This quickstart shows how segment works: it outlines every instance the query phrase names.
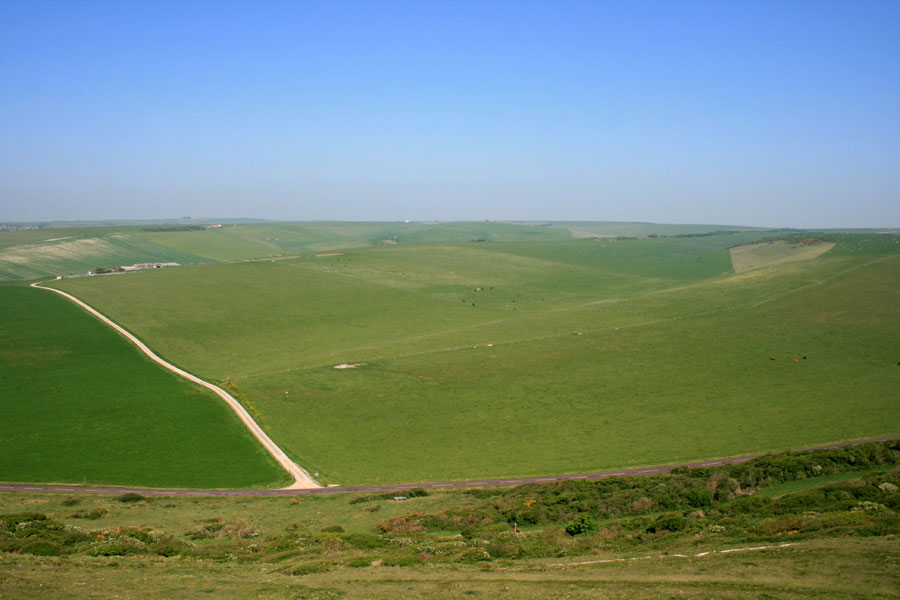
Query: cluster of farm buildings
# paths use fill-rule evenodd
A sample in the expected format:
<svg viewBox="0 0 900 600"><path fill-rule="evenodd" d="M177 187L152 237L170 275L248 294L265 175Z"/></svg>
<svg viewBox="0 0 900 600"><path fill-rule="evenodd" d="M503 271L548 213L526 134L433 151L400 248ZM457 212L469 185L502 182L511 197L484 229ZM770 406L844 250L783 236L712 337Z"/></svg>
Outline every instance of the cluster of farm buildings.
<svg viewBox="0 0 900 600"><path fill-rule="evenodd" d="M86 275L92 275L130 272L149 269L155 269L180 266L179 263L173 262L160 262L156 263L138 263L133 265L121 266L112 268L104 267L99 267L88 272Z"/></svg>

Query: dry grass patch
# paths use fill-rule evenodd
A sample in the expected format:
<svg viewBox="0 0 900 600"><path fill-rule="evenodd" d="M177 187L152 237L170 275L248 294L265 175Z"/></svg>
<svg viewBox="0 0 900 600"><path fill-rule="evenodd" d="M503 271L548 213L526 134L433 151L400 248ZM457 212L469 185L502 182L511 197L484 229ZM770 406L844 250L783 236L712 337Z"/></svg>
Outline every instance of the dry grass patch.
<svg viewBox="0 0 900 600"><path fill-rule="evenodd" d="M735 273L740 273L772 265L813 259L832 249L835 244L829 242L795 243L784 241L771 241L734 247L730 249L732 262Z"/></svg>

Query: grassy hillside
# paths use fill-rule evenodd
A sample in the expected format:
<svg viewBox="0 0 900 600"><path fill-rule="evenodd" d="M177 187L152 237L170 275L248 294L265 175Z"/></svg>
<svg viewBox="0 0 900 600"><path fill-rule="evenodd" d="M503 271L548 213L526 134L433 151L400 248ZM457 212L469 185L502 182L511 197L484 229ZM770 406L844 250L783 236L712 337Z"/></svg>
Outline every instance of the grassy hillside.
<svg viewBox="0 0 900 600"><path fill-rule="evenodd" d="M835 246L833 242L793 243L783 240L740 245L730 249L732 262L735 273L741 273L763 267L790 262L803 261L813 259L830 250Z"/></svg>
<svg viewBox="0 0 900 600"><path fill-rule="evenodd" d="M385 245L428 244L474 242L506 242L563 241L588 235L571 224L478 222L411 223L397 222L226 222L221 228L207 229L192 220L179 220L175 222L124 222L0 232L0 281L82 273L101 266L112 267L142 262L174 262L189 264L216 261L233 261L313 254L343 249ZM625 231L641 235L691 235L720 230L722 226L588 223L584 227L608 231ZM729 244L741 243L739 237L760 233L752 231L730 235Z"/></svg>
<svg viewBox="0 0 900 600"><path fill-rule="evenodd" d="M59 482L180 487L255 487L288 482L288 478L259 446L225 404L210 393L171 374L145 358L131 344L72 303L47 290L0 285L0 329L3 333L3 344L0 348L0 378L3 382L3 393L0 397L0 480L10 482Z"/></svg>
<svg viewBox="0 0 900 600"><path fill-rule="evenodd" d="M176 262L182 264L205 262L204 257L170 248L139 237L132 231L113 231L103 228L80 228L6 232L0 233L0 281L37 279L41 277L83 273L102 266L111 267L146 262Z"/></svg>
<svg viewBox="0 0 900 600"><path fill-rule="evenodd" d="M628 237L665 236L696 234L727 231L732 232L749 232L762 230L767 228L726 225L692 224L665 224L641 222L568 221L554 221L545 223L547 226L569 230L577 237L616 237L623 236Z"/></svg>
<svg viewBox="0 0 900 600"><path fill-rule="evenodd" d="M687 238L381 246L275 262L215 265L57 282L134 331L168 359L207 378L226 381L280 445L310 471L320 471L324 481L344 484L434 480L583 471L775 450L896 432L900 424L896 340L900 334L900 257L883 249L896 247L848 237L823 257L733 275L727 246L760 233ZM337 363L360 364L356 369L334 370ZM879 248L876 254L857 251L868 246Z"/></svg>
<svg viewBox="0 0 900 600"><path fill-rule="evenodd" d="M464 598L473 597L542 598L850 598L895 598L900 578L891 566L900 559L899 447L893 442L812 453L767 456L739 465L673 472L669 474L500 488L407 491L402 499L392 492L310 497L178 497L19 493L0 493L0 594L11 597L188 598L211 594L218 598Z"/></svg>

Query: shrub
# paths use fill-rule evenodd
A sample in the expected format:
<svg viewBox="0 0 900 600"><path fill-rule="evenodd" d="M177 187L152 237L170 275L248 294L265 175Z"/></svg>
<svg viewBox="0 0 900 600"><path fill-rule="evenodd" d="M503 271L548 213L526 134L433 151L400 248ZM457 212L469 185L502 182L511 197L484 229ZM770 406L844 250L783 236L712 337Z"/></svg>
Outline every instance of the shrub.
<svg viewBox="0 0 900 600"><path fill-rule="evenodd" d="M565 532L571 536L575 536L590 533L596 530L596 520L590 515L582 515L582 516L568 523L565 528Z"/></svg>
<svg viewBox="0 0 900 600"><path fill-rule="evenodd" d="M419 522L419 518L425 515L421 513L412 513L381 522L373 526L374 529L382 533L393 533L421 531L423 528Z"/></svg>
<svg viewBox="0 0 900 600"><path fill-rule="evenodd" d="M109 540L103 540L92 543L89 552L90 556L120 556L138 554L146 552L146 545L138 540L125 536Z"/></svg>
<svg viewBox="0 0 900 600"><path fill-rule="evenodd" d="M413 488L409 490L406 494L408 498L425 497L429 496L429 494L424 488L418 487L417 488Z"/></svg>
<svg viewBox="0 0 900 600"><path fill-rule="evenodd" d="M796 531L802 528L804 524L804 519L802 515L785 515L783 516L766 519L760 523L760 527L765 534L770 535L782 533L790 531Z"/></svg>
<svg viewBox="0 0 900 600"><path fill-rule="evenodd" d="M659 516L646 530L647 532L652 533L659 531L667 531L674 532L682 530L685 528L686 524L685 518L679 513L667 513Z"/></svg>
<svg viewBox="0 0 900 600"><path fill-rule="evenodd" d="M851 508L851 512L873 512L888 511L887 507L879 503L864 500L859 502L855 507Z"/></svg>
<svg viewBox="0 0 900 600"><path fill-rule="evenodd" d="M0 522L9 530L14 530L19 523L34 521L42 521L47 519L45 514L33 512L27 512L23 513L18 513L0 514Z"/></svg>
<svg viewBox="0 0 900 600"><path fill-rule="evenodd" d="M469 563L491 561L492 557L489 552L481 548L474 548L467 551L459 557L459 561Z"/></svg>
<svg viewBox="0 0 900 600"><path fill-rule="evenodd" d="M154 543L156 540L151 531L131 528L127 528L122 530L119 535L133 538L147 544Z"/></svg>
<svg viewBox="0 0 900 600"><path fill-rule="evenodd" d="M371 560L364 558L355 558L348 562L347 566L355 568L359 568L371 566Z"/></svg>
<svg viewBox="0 0 900 600"><path fill-rule="evenodd" d="M356 549L365 550L379 548L383 547L387 545L387 541L380 536L369 534L347 534L340 537L344 542Z"/></svg>
<svg viewBox="0 0 900 600"><path fill-rule="evenodd" d="M301 576L304 575L318 573L323 573L329 571L331 567L327 562L311 562L309 563L303 563L291 566L283 571L284 574L289 575Z"/></svg>
<svg viewBox="0 0 900 600"><path fill-rule="evenodd" d="M394 556L383 559L383 565L388 566L394 566L401 567L422 564L424 561L422 557L416 554L411 554L405 555Z"/></svg>
<svg viewBox="0 0 900 600"><path fill-rule="evenodd" d="M21 552L38 556L61 556L61 550L60 546L52 542L45 540L30 540L21 547Z"/></svg>
<svg viewBox="0 0 900 600"><path fill-rule="evenodd" d="M96 520L104 516L108 512L105 508L101 507L96 507L89 511L78 511L74 513L67 515L67 518L84 519L92 520Z"/></svg>
<svg viewBox="0 0 900 600"><path fill-rule="evenodd" d="M330 525L332 526L327 526L321 529L322 532L329 533L342 533L346 530L340 525Z"/></svg>
<svg viewBox="0 0 900 600"><path fill-rule="evenodd" d="M189 545L181 540L173 537L169 537L154 544L153 549L156 554L160 556L170 557L183 555L189 553L190 549Z"/></svg>
<svg viewBox="0 0 900 600"><path fill-rule="evenodd" d="M687 494L686 498L689 504L694 507L706 507L712 505L712 494L706 489L692 489Z"/></svg>
<svg viewBox="0 0 900 600"><path fill-rule="evenodd" d="M147 500L146 498L140 494L136 493L127 493L118 497L117 500L122 503L133 503Z"/></svg>
<svg viewBox="0 0 900 600"><path fill-rule="evenodd" d="M260 530L244 519L237 519L228 523L217 533L217 538L234 538L245 539L259 536Z"/></svg>
<svg viewBox="0 0 900 600"><path fill-rule="evenodd" d="M495 540L486 547L487 552L492 556L505 559L514 559L522 557L526 550L520 545L512 541L503 541Z"/></svg>
<svg viewBox="0 0 900 600"><path fill-rule="evenodd" d="M76 505L80 503L80 498L71 497L64 499L61 503L61 505L66 506L72 506Z"/></svg>

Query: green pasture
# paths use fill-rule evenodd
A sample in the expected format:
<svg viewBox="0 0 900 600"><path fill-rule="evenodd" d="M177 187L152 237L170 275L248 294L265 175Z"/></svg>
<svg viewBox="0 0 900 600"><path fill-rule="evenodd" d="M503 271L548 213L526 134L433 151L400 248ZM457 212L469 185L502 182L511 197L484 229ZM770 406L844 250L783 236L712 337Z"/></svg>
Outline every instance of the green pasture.
<svg viewBox="0 0 900 600"><path fill-rule="evenodd" d="M71 229L52 229L3 232L0 236L0 281L39 279L43 277L84 273L99 267L114 267L145 262L175 262L182 264L205 262L206 258L167 247L135 235L134 230L112 230L105 228L75 228Z"/></svg>
<svg viewBox="0 0 900 600"><path fill-rule="evenodd" d="M129 328L165 357L202 377L226 383L288 454L327 483L351 484L440 480L578 472L744 454L895 433L900 425L896 340L900 334L900 258L896 254L840 252L842 244L866 241L852 237L820 258L732 274L728 248L738 240L760 239L759 231L706 237L379 246L344 250L339 256L308 256L280 261L211 265L55 282ZM339 363L359 364L353 369L333 369Z"/></svg>
<svg viewBox="0 0 900 600"><path fill-rule="evenodd" d="M252 437L226 405L209 392L166 371L148 359L121 336L67 300L47 290L5 285L0 287L0 330L3 342L0 352L0 379L3 383L0 398L0 480L8 482L54 482L164 487L258 487L288 483L288 478Z"/></svg>
<svg viewBox="0 0 900 600"><path fill-rule="evenodd" d="M546 226L568 230L578 237L589 237L593 236L608 237L628 237L665 236L699 234L727 231L732 232L748 232L764 230L768 228L726 225L690 224L668 224L641 222L570 221L546 222Z"/></svg>
<svg viewBox="0 0 900 600"><path fill-rule="evenodd" d="M237 261L324 253L349 248L391 245L465 243L559 242L588 235L573 224L481 222L295 222L224 222L220 228L192 230L188 227L203 227L191 219L174 222L118 222L44 227L40 229L0 232L0 281L33 279L42 277L83 273L101 266L112 267L143 262L177 262L181 264ZM725 226L585 223L590 235L613 236L624 231L642 235L698 235L722 230ZM745 243L747 235L758 237L760 232L750 230L725 236L728 244Z"/></svg>

